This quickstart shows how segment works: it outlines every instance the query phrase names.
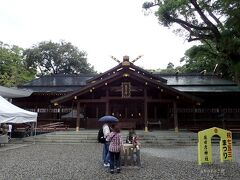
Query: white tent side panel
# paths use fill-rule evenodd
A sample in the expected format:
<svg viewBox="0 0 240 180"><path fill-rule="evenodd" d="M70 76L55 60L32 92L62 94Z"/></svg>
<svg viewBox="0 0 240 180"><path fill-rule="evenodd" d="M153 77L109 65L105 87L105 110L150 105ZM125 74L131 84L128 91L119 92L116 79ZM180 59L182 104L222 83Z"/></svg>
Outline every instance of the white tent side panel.
<svg viewBox="0 0 240 180"><path fill-rule="evenodd" d="M32 122L36 122L37 120L37 113L28 111L20 108L12 104L2 97L0 95L0 123L21 123Z"/></svg>

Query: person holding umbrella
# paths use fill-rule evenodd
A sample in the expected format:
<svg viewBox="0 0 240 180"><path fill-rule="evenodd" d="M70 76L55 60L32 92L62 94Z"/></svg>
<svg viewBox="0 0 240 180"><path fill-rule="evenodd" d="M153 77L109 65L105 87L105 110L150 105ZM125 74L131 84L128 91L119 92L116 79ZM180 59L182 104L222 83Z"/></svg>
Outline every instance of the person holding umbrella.
<svg viewBox="0 0 240 180"><path fill-rule="evenodd" d="M122 137L120 131L120 127L118 125L114 125L113 128L113 132L110 133L106 140L108 140L110 143L109 147L110 163L110 173L113 174L114 172L114 168L116 164L117 173L120 173L120 153L121 149L123 146L123 142Z"/></svg>
<svg viewBox="0 0 240 180"><path fill-rule="evenodd" d="M112 116L104 116L99 119L99 122L103 122L104 123L102 127L103 131L103 135L106 140L103 145L103 157L104 167L109 167L110 165L109 147L110 142L107 139L107 138L109 135L111 131L110 125L111 123L115 123L119 121L118 120L116 117Z"/></svg>
<svg viewBox="0 0 240 180"><path fill-rule="evenodd" d="M109 141L106 140L103 147L103 155L104 167L108 167L110 166L109 162L110 164L109 149ZM103 134L105 139L107 139L108 135L109 137L110 132L110 128L109 123L105 123L102 128L103 128Z"/></svg>

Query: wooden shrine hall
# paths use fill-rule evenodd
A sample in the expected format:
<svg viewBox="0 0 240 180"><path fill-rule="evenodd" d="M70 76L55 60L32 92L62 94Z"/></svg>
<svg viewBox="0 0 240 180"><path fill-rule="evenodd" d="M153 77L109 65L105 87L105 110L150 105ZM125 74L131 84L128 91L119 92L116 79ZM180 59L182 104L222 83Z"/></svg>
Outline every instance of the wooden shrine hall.
<svg viewBox="0 0 240 180"><path fill-rule="evenodd" d="M103 73L95 75L54 75L42 77L31 82L20 86L17 88L32 90L33 94L29 97L23 98L13 99L14 104L26 109L38 112L38 123L43 124L61 121L78 131L81 128L92 129L97 128L101 125L97 120L104 115L112 115L118 118L122 128L132 128L149 130L149 128L168 129L173 129L176 131L183 129L199 128L200 129L214 126L223 127L227 127L231 124L235 128L240 127L240 106L236 99L240 99L240 88L234 82L223 80L215 76L192 75L182 76L177 74L169 75L153 74L133 64L134 60L130 61L128 56L124 56L123 61L113 68Z"/></svg>
<svg viewBox="0 0 240 180"><path fill-rule="evenodd" d="M89 80L86 86L71 93L53 100L51 101L56 105L60 105L64 103L75 101L77 108L77 121L76 126L77 130L81 127L80 118L80 113L88 106L92 106L91 111L87 112L83 112L88 116L86 128L95 128L99 117L106 115L111 115L115 116L119 119L119 123L122 128L134 128L147 130L149 125L158 125L166 128L171 127L178 131L178 127L177 106L187 105L190 106L199 104L202 100L191 95L183 93L166 85L166 80L155 76L152 74L136 66L130 61L128 56L124 56L123 62L121 62L115 67L106 72L99 75ZM172 108L172 112L168 111Z"/></svg>

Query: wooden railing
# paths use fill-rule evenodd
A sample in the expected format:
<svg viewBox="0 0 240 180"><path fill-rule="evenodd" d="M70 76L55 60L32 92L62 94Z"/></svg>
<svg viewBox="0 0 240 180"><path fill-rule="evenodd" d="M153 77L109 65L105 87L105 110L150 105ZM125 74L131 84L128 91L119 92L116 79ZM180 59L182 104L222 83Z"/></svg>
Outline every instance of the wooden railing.
<svg viewBox="0 0 240 180"><path fill-rule="evenodd" d="M149 128L149 125L158 125L161 130L161 126L162 124L160 120L155 120L153 121L147 121L147 125Z"/></svg>
<svg viewBox="0 0 240 180"><path fill-rule="evenodd" d="M41 125L37 127L37 131L44 132L57 131L68 130L69 127L62 122L55 122L57 123L52 123Z"/></svg>
<svg viewBox="0 0 240 180"><path fill-rule="evenodd" d="M120 122L118 123L121 129L132 129L130 128L136 129L136 122Z"/></svg>

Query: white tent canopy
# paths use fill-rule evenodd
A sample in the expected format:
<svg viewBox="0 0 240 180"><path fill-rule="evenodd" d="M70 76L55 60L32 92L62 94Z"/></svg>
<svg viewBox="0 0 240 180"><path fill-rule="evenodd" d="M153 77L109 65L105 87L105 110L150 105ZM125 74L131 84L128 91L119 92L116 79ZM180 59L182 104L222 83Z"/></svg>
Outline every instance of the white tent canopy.
<svg viewBox="0 0 240 180"><path fill-rule="evenodd" d="M37 113L28 111L20 108L12 104L5 99L1 96L0 97L0 123L20 123L33 122L37 122Z"/></svg>

